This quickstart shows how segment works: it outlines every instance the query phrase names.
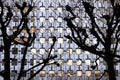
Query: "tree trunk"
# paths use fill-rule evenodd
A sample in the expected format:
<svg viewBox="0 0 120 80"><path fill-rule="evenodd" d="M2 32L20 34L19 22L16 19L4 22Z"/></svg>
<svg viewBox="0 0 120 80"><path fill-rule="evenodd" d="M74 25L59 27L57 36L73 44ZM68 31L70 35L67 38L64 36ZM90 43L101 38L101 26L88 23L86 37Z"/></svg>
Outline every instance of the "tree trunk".
<svg viewBox="0 0 120 80"><path fill-rule="evenodd" d="M109 79L110 80L116 80L115 70L113 60L108 59L111 60L107 62L108 69Z"/></svg>
<svg viewBox="0 0 120 80"><path fill-rule="evenodd" d="M4 80L10 80L10 51L11 43L9 39L4 39L4 58L5 62L4 69Z"/></svg>
<svg viewBox="0 0 120 80"><path fill-rule="evenodd" d="M10 54L9 49L6 49L5 51L4 60L5 58L5 63L4 67L5 69L4 76L4 80L10 80Z"/></svg>

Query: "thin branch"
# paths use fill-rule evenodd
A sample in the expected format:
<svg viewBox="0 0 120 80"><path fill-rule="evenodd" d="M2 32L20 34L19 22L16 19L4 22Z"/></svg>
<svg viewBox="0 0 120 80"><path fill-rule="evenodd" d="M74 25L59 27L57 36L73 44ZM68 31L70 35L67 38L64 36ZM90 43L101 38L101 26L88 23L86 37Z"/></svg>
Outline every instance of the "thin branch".
<svg viewBox="0 0 120 80"><path fill-rule="evenodd" d="M96 80L101 80L104 75L105 75L106 71L104 71L104 72L100 78Z"/></svg>
<svg viewBox="0 0 120 80"><path fill-rule="evenodd" d="M104 35L97 24L96 23L94 19L93 12L94 6L91 6L90 3L86 2L83 1L83 4L86 11L85 12L89 15L91 22L92 28L97 28L98 32L95 33L97 33L97 37L100 37L98 34L99 31L100 35L102 35L103 41L101 38L99 38L102 44L104 45L104 41L103 40L105 40L105 36Z"/></svg>
<svg viewBox="0 0 120 80"><path fill-rule="evenodd" d="M36 73L31 76L28 80L30 80L34 77L42 70L43 70L46 65L45 63Z"/></svg>

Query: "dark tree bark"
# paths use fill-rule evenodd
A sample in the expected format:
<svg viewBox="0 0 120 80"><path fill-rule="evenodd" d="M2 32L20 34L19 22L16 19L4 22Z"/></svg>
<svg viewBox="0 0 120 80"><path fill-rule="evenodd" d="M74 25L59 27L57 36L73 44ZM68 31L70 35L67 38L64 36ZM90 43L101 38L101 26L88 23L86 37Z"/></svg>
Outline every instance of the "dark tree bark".
<svg viewBox="0 0 120 80"><path fill-rule="evenodd" d="M114 63L112 59L108 61L106 61L107 63L108 71L107 71L109 75L109 80L116 80L115 70L114 65Z"/></svg>

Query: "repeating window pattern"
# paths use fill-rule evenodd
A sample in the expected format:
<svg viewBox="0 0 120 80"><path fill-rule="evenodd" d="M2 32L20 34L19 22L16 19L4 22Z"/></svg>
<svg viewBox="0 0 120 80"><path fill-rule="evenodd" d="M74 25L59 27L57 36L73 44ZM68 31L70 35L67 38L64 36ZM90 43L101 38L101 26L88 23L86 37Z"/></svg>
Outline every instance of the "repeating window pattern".
<svg viewBox="0 0 120 80"><path fill-rule="evenodd" d="M64 35L70 34L71 36L71 32L70 30L67 26L65 21L62 19L66 16L70 15L70 14L66 12L64 6L68 4L73 7L75 14L77 14L77 17L74 22L77 26L81 26L85 28L88 32L89 34L90 23L89 16L85 14L84 9L80 1L79 0L38 0L33 0L34 6L35 4L34 8L28 17L29 17L29 25L31 32L36 32L37 37L32 46L28 49L27 53L28 52L25 63L25 69L27 69L34 65L35 65L40 62L42 62L42 58L45 58L49 49L51 44L53 43L52 39L52 35L57 37L57 42L52 50L52 55L58 54L58 62L60 65L60 67L56 67L55 65L50 65L40 72L34 79L35 80L48 80L49 77L49 80L89 80L95 80L98 76L99 78L106 68L105 65L107 64L101 59L97 61L97 62L99 66L93 71L90 66L95 64L94 60L98 57L97 56L92 54L87 51L82 50L70 40L65 38ZM11 70L12 68L11 75L13 80L15 79L17 74L20 67L21 60L24 53L24 46L17 45L13 45L10 51L11 53L11 57L16 59L13 61L11 61ZM101 29L102 29L103 33L106 25L102 24L103 21L105 24L105 21L100 19L98 16L100 16L103 11L106 15L107 14L113 11L112 10L109 4L109 1L105 0L87 0L97 8L94 11L94 13L98 22L97 24L101 25ZM20 15L19 17L20 13L19 10L15 7L13 8L14 12L14 15L13 20L10 24L8 29L8 33L15 32L17 28L16 27L17 23L19 23ZM92 36L91 35L91 40L90 38L86 39L85 43L88 45L91 44L95 44L97 43L97 39ZM32 75L34 73L39 69L39 67L32 70L23 76L22 80L27 80L27 77ZM3 53L1 51L0 56L0 70L3 70L4 61L3 57ZM120 64L116 64L116 75L119 80L120 77L120 73L119 75L120 68ZM25 28L20 35L25 35L27 36ZM108 74L106 73L103 80L106 79ZM99 45L99 49L103 49L103 47ZM27 38L24 38L24 41L27 41ZM0 43L2 44L2 39L0 39ZM120 49L119 50L118 48L118 53L120 53ZM17 38L15 38L15 40L20 40ZM29 2L27 3L31 3L27 0L24 0ZM114 45L114 41L113 39L113 43ZM119 44L119 49L120 47L120 45ZM24 9L27 10L27 9L28 8ZM19 0L14 0L17 1ZM78 1L79 1L79 5L78 2Z"/></svg>

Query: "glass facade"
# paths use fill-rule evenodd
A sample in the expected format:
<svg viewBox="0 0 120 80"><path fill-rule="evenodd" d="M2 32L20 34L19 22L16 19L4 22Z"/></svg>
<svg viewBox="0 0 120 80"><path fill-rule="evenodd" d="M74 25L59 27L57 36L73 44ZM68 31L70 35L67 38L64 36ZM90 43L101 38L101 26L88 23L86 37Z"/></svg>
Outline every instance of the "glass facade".
<svg viewBox="0 0 120 80"><path fill-rule="evenodd" d="M60 65L60 68L55 65L49 65L44 68L33 80L84 80L96 80L96 78L100 77L106 68L105 66L106 64L101 57L98 61L97 59L98 67L94 70L92 70L91 65L95 65L95 59L99 57L97 56L92 54L87 51L82 50L75 44L70 40L65 38L64 35L71 35L71 31L70 30L67 26L65 21L62 19L66 16L71 15L65 9L65 5L69 5L72 6L73 10L77 16L77 18L73 21L75 25L79 27L81 26L85 28L88 32L89 34L90 23L91 23L88 16L85 12L85 10L82 4L82 0L34 0L31 4L31 0L13 0L14 1L21 3L24 1L26 1L30 4L34 5L34 9L30 13L28 17L29 17L29 22L28 24L31 31L32 32L36 32L36 36L37 36L31 47L28 49L26 58L25 67L26 70L42 61L43 57L44 59L48 53L50 49L51 44L53 43L52 39L53 35L57 37L57 41L53 49L51 54L54 55L58 55L57 59L56 59ZM104 20L99 17L103 14L108 14L112 12L112 9L109 0L84 0L89 2L96 7L94 11L94 14L96 17L97 24L100 25L103 32L106 27L105 22ZM16 80L17 73L19 72L21 60L23 55L24 46L13 44L10 50L11 57L16 59L13 61L11 61L11 76L12 76L11 80ZM20 18L21 18L19 10L15 7L13 5L13 10L14 16L7 30L8 33L11 34L16 30L16 27L19 22ZM27 74L23 75L22 79L20 80L27 80L29 76L30 76L40 68L40 66L28 72ZM0 52L0 70L4 70L4 64L3 60L4 56L3 52ZM86 41L86 44L96 44L96 38L92 36L91 35L91 40L89 37ZM120 64L116 64L116 75L118 79L119 80L120 78ZM108 76L106 73L105 76L101 79L104 80L108 80ZM24 29L20 35L27 35L25 30ZM6 0L7 4L12 4L12 0L11 0ZM120 53L120 45L119 43L117 53ZM102 45L98 45L100 50L104 49ZM3 44L2 42L2 38L0 38L0 43ZM23 41L27 40L25 37ZM113 47L114 45L114 40L113 42ZM24 9L27 10L27 9L28 8Z"/></svg>

